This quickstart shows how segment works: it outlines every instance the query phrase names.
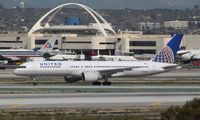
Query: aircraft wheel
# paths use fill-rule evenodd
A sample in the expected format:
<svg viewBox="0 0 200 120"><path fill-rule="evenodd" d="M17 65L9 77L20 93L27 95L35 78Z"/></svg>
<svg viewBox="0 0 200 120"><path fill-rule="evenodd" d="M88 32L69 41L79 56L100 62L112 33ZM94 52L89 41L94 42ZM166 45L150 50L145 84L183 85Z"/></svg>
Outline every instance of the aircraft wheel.
<svg viewBox="0 0 200 120"><path fill-rule="evenodd" d="M113 84L110 82L103 82L103 85L106 86L111 86Z"/></svg>
<svg viewBox="0 0 200 120"><path fill-rule="evenodd" d="M37 82L33 82L33 86L37 86L39 84Z"/></svg>
<svg viewBox="0 0 200 120"><path fill-rule="evenodd" d="M101 85L101 82L96 82L98 81L94 82L93 81L92 85L97 85L95 86Z"/></svg>

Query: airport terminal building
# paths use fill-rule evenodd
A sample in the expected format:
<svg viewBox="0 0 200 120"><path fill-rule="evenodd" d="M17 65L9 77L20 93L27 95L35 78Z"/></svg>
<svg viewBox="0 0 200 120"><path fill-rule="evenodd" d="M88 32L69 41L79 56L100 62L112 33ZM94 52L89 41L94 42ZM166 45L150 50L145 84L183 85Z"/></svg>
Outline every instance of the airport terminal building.
<svg viewBox="0 0 200 120"><path fill-rule="evenodd" d="M31 37L30 37L26 34L8 33L10 34L0 34L0 48L2 49L19 48L26 48L30 49L37 48L41 47L48 39L52 39L52 38L57 40L55 47L55 48L68 50L73 51L78 53L82 53L90 55L92 54L109 55L109 54L113 55L115 52L115 50L119 50L123 52L133 52L135 53L135 57L140 58L148 58L160 50L161 47L169 40L171 36L169 35L153 35L131 34L126 34L128 33L120 34L113 36L106 37L99 35L98 37L97 35L91 36L78 36L74 34L67 34L69 35L63 34L36 34ZM185 35L182 44L186 49L199 49L200 42L199 37L200 39L200 35Z"/></svg>

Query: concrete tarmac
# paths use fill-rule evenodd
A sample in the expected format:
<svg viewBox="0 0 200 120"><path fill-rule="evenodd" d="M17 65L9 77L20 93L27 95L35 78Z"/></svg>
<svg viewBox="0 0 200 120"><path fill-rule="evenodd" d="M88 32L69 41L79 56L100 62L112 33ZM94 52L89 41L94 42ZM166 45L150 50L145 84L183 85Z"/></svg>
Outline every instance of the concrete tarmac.
<svg viewBox="0 0 200 120"><path fill-rule="evenodd" d="M46 85L39 84L38 86L34 86L31 84L0 84L0 94L9 94L7 93L14 94L25 94L31 93L29 94L36 93L80 93L80 92L85 93L101 93L103 92L108 93L112 92L113 93L134 92L139 92L137 93L144 92L163 92L161 93L168 92L200 92L200 86L196 84L192 84L186 85L187 84L182 85L178 84L167 85L163 84L139 84L132 84L122 85L118 84L118 85L115 84L111 86L101 86L83 85L75 84L77 85L65 84L44 84Z"/></svg>
<svg viewBox="0 0 200 120"><path fill-rule="evenodd" d="M4 94L0 94L0 109L29 109L38 108L36 109L45 108L101 108L122 107L156 107L174 105L182 105L183 103L196 97L200 97L200 93L186 93L188 92L180 93L161 93L163 92L157 93L136 93L133 92L129 93L78 93L56 94Z"/></svg>
<svg viewBox="0 0 200 120"><path fill-rule="evenodd" d="M118 85L112 86L94 86L62 85L64 84L56 85L43 85L33 86L29 84L0 84L0 91L14 91L9 94L0 94L0 109L4 110L27 109L44 109L49 108L54 109L59 108L57 109L64 108L111 108L116 107L123 108L132 107L136 108L147 107L161 107L173 105L182 105L187 101L191 100L196 97L200 97L200 86L195 84L191 85L130 85L128 86L124 85L116 86ZM21 93L19 94L15 94L16 91L31 92L28 94ZM57 90L63 91L68 90L68 93L64 92L62 93ZM72 93L74 89L75 93Z"/></svg>

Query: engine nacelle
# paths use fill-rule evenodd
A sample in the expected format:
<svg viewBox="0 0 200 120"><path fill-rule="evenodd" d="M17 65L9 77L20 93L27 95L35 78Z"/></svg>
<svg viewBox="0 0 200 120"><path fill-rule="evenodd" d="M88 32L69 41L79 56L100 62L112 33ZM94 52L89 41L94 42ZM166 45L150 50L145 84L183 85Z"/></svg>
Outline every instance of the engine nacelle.
<svg viewBox="0 0 200 120"><path fill-rule="evenodd" d="M92 82L95 81L102 79L102 77L99 72L84 72L82 75L83 80L86 81Z"/></svg>
<svg viewBox="0 0 200 120"><path fill-rule="evenodd" d="M80 77L68 76L64 76L65 82L71 83L76 82L82 80L82 78Z"/></svg>

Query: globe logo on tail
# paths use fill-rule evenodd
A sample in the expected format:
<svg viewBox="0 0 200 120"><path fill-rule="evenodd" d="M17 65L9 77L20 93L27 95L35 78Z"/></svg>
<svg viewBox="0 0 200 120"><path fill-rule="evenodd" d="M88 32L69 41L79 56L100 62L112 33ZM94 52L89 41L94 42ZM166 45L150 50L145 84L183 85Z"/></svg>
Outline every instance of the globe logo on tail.
<svg viewBox="0 0 200 120"><path fill-rule="evenodd" d="M171 48L167 46L166 46L158 53L160 54L157 54L153 60L153 61L157 62L170 63L174 63L174 56L173 52Z"/></svg>

